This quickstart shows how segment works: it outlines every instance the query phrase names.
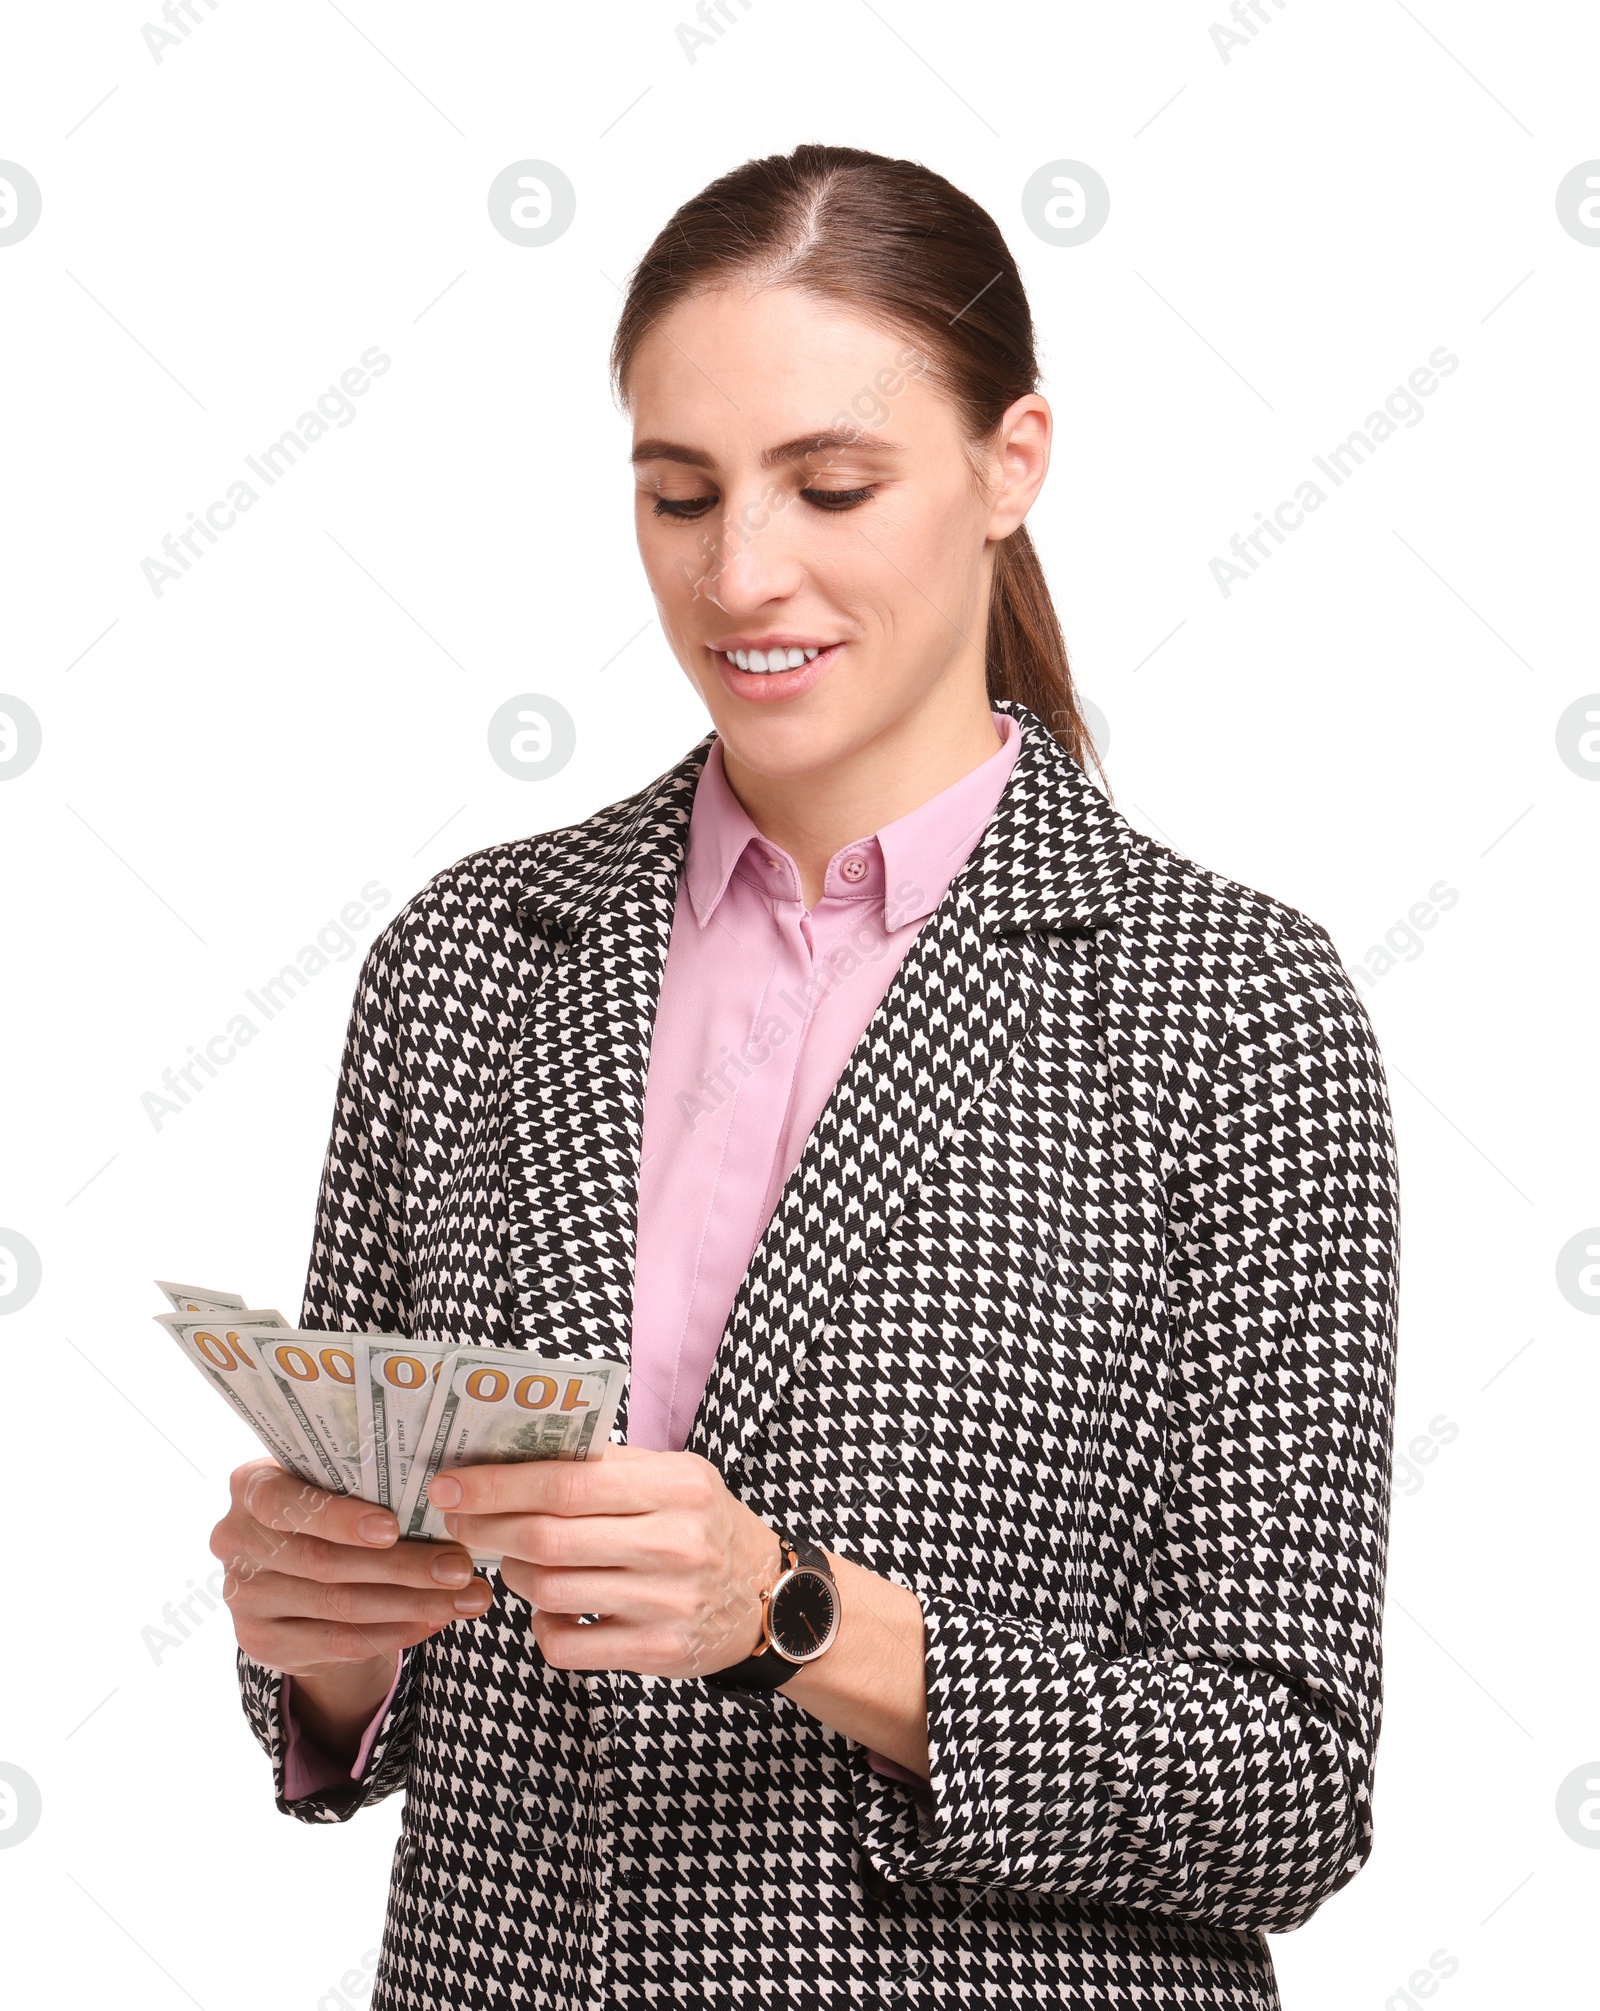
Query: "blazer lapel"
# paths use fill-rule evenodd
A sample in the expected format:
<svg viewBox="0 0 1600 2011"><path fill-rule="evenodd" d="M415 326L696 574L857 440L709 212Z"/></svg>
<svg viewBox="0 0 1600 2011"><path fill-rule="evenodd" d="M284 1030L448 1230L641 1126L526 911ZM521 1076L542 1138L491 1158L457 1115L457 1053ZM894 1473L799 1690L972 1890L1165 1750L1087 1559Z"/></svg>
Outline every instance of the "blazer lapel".
<svg viewBox="0 0 1600 2011"><path fill-rule="evenodd" d="M616 811L551 835L536 855L534 876L517 901L518 920L543 944L542 967L513 1057L512 1136L505 1156L512 1272L524 1345L547 1354L576 1353L629 1361L640 1153L649 1050L695 786L712 741L709 735L672 770Z"/></svg>
<svg viewBox="0 0 1600 2011"><path fill-rule="evenodd" d="M1038 1010L1038 980L1024 938L1102 929L1114 921L1126 865L1128 827L1037 720L1021 706L1000 701L1028 726L1022 754L979 846L914 940L815 1126L736 1296L690 1443L728 1476L752 1453L761 1430L804 1359L808 1340L909 1201L968 1107L1002 1075Z"/></svg>

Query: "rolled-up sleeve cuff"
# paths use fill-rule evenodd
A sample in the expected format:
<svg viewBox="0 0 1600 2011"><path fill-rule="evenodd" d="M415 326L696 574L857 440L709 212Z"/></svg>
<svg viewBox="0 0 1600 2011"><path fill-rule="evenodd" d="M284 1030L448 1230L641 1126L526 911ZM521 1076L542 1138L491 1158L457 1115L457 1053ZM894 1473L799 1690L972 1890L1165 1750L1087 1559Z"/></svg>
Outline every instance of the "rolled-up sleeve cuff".
<svg viewBox="0 0 1600 2011"><path fill-rule="evenodd" d="M291 1681L286 1675L257 1663L240 1648L237 1657L242 1702L252 1730L272 1765L274 1795L279 1811L306 1822L341 1823L370 1801L379 1800L405 1786L423 1655L413 1652L402 1657L395 1685L366 1731L353 1768L343 1768L323 1755L326 1780L286 1704L284 1693ZM297 1735L302 1744L295 1776L290 1773L290 1743Z"/></svg>
<svg viewBox="0 0 1600 2011"><path fill-rule="evenodd" d="M863 1756L851 1775L857 1843L885 1879L902 1882L1026 1886L1050 1884L1062 1868L1063 1832L1080 1837L1091 1855L1106 1770L1095 1732L1096 1713L1089 1685L1074 1683L1074 1661L1089 1661L1075 1643L1052 1644L1061 1659L1041 1680L1039 1631L1023 1622L983 1615L943 1597L923 1597L930 1778L917 1792L885 1776Z"/></svg>
<svg viewBox="0 0 1600 2011"><path fill-rule="evenodd" d="M284 1800L291 1802L333 1786L360 1781L368 1763L372 1747L392 1703L399 1684L406 1657L404 1652L397 1656L395 1675L387 1692L367 1726L353 1762L348 1768L325 1752L303 1730L294 1711L292 1678L285 1675L282 1681L279 1705L283 1740Z"/></svg>

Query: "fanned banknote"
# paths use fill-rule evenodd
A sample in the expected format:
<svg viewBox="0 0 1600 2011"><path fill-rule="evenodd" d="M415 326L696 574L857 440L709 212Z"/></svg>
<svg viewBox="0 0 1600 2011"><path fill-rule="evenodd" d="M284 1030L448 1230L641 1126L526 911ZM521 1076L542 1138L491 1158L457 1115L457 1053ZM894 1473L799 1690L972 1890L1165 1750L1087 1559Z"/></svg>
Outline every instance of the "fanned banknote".
<svg viewBox="0 0 1600 2011"><path fill-rule="evenodd" d="M306 1393L295 1376L279 1370L272 1352L279 1337L297 1333L279 1313L257 1314L248 1311L230 1316L241 1331L242 1344L252 1349L291 1443L300 1447L301 1457L291 1470L303 1479L334 1493L359 1493L359 1470L348 1467L340 1458L330 1437L325 1434L318 1417L326 1406L305 1399ZM315 1337L325 1343L333 1337L325 1334Z"/></svg>
<svg viewBox="0 0 1600 2011"><path fill-rule="evenodd" d="M215 1313L246 1310L245 1301L236 1294L157 1280L157 1286L168 1299L174 1310L180 1313Z"/></svg>
<svg viewBox="0 0 1600 2011"><path fill-rule="evenodd" d="M258 1352L258 1336L273 1329L288 1329L283 1316L272 1309L229 1309L225 1316L179 1311L154 1316L193 1364L251 1428L269 1452L289 1470L323 1485L313 1453L297 1423L284 1409Z"/></svg>
<svg viewBox="0 0 1600 2011"><path fill-rule="evenodd" d="M283 1467L315 1486L365 1499L396 1511L403 1536L449 1540L440 1515L428 1505L427 1484L442 1465L599 1457L607 1444L627 1373L622 1364L602 1359L551 1360L524 1352L422 1341L399 1335L294 1329L276 1309L252 1309L235 1293L157 1281L174 1311L154 1316Z"/></svg>
<svg viewBox="0 0 1600 2011"><path fill-rule="evenodd" d="M418 1458L413 1462L398 1512L402 1536L449 1540L440 1512L429 1505L426 1485L441 1467L551 1459L586 1459L606 1444L621 1392L621 1365L604 1360L555 1362L518 1351L464 1346L454 1351L437 1379Z"/></svg>
<svg viewBox="0 0 1600 2011"><path fill-rule="evenodd" d="M363 1495L394 1507L401 1501L433 1398L435 1383L451 1348L396 1336L368 1335L360 1357L366 1369L356 1385L364 1469Z"/></svg>
<svg viewBox="0 0 1600 2011"><path fill-rule="evenodd" d="M323 1483L342 1493L360 1495L363 1491L363 1461L356 1391L358 1337L330 1331L288 1329L260 1337L259 1347L264 1368L273 1381L284 1407L300 1418L332 1478Z"/></svg>

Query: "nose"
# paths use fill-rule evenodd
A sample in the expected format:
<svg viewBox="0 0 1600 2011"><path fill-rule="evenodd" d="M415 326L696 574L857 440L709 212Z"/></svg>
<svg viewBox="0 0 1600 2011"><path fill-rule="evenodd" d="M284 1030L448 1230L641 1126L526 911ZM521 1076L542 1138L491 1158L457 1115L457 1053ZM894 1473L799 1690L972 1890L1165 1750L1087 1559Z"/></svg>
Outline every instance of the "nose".
<svg viewBox="0 0 1600 2011"><path fill-rule="evenodd" d="M796 504L774 477L760 477L725 494L716 531L708 547L702 594L730 616L747 615L769 603L793 596L803 583L804 570L796 552L792 520Z"/></svg>

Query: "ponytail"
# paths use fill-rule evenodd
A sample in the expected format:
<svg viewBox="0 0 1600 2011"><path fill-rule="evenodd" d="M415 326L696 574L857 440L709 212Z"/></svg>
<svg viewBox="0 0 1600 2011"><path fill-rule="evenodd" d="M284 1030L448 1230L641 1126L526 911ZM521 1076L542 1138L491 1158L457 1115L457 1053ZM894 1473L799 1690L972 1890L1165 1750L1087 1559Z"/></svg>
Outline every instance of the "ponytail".
<svg viewBox="0 0 1600 2011"><path fill-rule="evenodd" d="M1103 781L1105 773L1076 696L1063 633L1038 555L1025 525L997 543L985 642L987 691L990 699L1008 699L1026 706L1085 771L1092 760Z"/></svg>

